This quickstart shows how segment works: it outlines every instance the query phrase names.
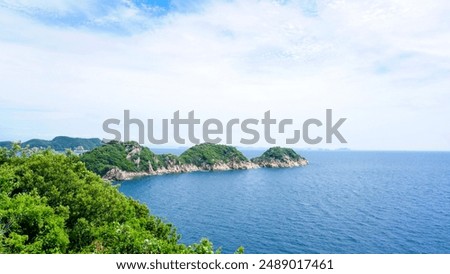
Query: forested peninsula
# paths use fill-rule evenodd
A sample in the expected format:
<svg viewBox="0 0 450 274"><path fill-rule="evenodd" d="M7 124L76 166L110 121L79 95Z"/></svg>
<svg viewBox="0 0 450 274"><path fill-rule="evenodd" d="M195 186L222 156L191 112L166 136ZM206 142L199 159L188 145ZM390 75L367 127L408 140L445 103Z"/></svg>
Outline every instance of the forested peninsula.
<svg viewBox="0 0 450 274"><path fill-rule="evenodd" d="M221 171L226 170L249 169L265 167L277 168L303 166L308 164L307 160L299 155L293 150L289 148L274 147L269 149L259 157L250 160L234 147L225 145L206 143L196 145L188 149L179 156L171 154L155 154L149 148L142 146L135 142L120 142L112 141L81 155L81 161L83 161L88 169L96 173L106 180L126 180L141 176L157 175L198 171Z"/></svg>

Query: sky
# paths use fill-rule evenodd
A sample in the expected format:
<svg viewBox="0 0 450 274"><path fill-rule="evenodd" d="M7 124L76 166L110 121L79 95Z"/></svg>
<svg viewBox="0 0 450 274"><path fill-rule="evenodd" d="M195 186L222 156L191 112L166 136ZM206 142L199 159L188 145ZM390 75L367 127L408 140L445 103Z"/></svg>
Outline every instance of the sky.
<svg viewBox="0 0 450 274"><path fill-rule="evenodd" d="M57 135L107 138L112 137L103 131L102 124L108 118L123 119L123 110L130 110L132 118L153 119L158 126L162 119L170 119L178 109L184 118L191 109L200 120L215 118L225 122L233 118L263 118L264 112L270 110L273 117L279 119L293 119L295 128L301 129L302 122L312 117L325 121L325 109L332 109L334 118L348 118L339 130L348 143L342 144L335 139L332 144L320 143L313 146L300 142L293 146L301 148L348 148L358 150L450 150L450 2L445 0L418 1L414 0L357 0L215 1L166 1L0 0L0 140L27 140L32 138L51 139ZM318 135L323 134L322 128L311 132ZM262 141L254 146L269 146ZM276 135L280 143L285 135ZM166 146L178 146L173 141Z"/></svg>

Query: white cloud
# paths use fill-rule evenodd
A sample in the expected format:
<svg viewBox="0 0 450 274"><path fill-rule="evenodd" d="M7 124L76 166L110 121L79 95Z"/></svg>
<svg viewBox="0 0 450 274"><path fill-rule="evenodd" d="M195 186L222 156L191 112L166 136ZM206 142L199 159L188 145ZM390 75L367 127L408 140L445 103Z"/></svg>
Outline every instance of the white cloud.
<svg viewBox="0 0 450 274"><path fill-rule="evenodd" d="M350 147L372 149L450 149L448 129L444 126L449 115L450 28L447 16L450 6L446 1L429 1L426 5L419 1L326 1L317 3L317 16L306 15L300 0L281 5L272 1L213 1L194 12L169 14L157 20L140 15L136 6L118 7L109 11L107 16L93 17L99 23L117 23L130 26L138 24L152 26L147 30L126 36L89 30L85 28L57 27L40 23L10 9L0 8L0 64L2 87L6 92L0 92L1 124L10 129L1 138L30 138L38 134L61 134L91 136L101 134L101 122L107 118L120 116L123 109L129 109L139 118L167 118L178 109L186 111L194 109L201 118L217 117L222 118L260 116L268 108L279 118L292 118L299 121L314 116L322 117L326 108L335 108L336 115L347 116L345 132ZM46 109L55 119L49 119L32 112L21 112L17 123L11 124L19 113L14 108ZM48 2L39 7L64 13L72 7L70 1L59 4ZM24 132L29 123L40 123L45 131L35 127L32 132ZM80 6L87 13L96 8Z"/></svg>

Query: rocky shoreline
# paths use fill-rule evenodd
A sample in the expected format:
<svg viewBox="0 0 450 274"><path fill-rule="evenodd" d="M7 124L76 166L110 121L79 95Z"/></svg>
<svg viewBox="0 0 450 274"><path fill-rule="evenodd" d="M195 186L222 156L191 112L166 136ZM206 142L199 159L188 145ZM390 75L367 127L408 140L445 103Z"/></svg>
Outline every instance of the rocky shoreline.
<svg viewBox="0 0 450 274"><path fill-rule="evenodd" d="M284 161L280 160L264 161L256 164L260 167L271 168L286 168L299 167L303 166L308 165L308 161L305 159L300 159L298 160L288 160Z"/></svg>
<svg viewBox="0 0 450 274"><path fill-rule="evenodd" d="M261 168L286 168L299 167L307 165L308 161L304 159L298 160L289 160L285 161L275 160L255 163L251 161L243 162L217 163L213 165L208 165L206 164L200 167L192 164L185 164L173 165L166 167L162 167L154 171L150 165L148 172L132 172L120 170L119 168L114 168L107 172L102 178L109 181L122 181L131 180L139 177L159 175L196 172L201 171L218 171L243 170Z"/></svg>
<svg viewBox="0 0 450 274"><path fill-rule="evenodd" d="M234 147L225 145L207 143L196 145L188 149L178 156L171 154L156 154L147 148L142 146L135 142L111 142L104 145L82 155L80 158L86 165L88 169L96 173L106 180L111 181L118 181L129 180L137 177L203 171L219 171L252 169L264 167L265 168L288 168L308 165L308 161L290 148L273 147L264 152L261 156L254 158L250 160Z"/></svg>

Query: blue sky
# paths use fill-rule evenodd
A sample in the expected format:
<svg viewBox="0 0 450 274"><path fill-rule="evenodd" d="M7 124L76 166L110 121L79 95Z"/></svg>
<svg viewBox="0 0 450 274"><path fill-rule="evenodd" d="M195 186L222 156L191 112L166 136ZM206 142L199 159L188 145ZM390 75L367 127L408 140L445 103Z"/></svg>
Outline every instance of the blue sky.
<svg viewBox="0 0 450 274"><path fill-rule="evenodd" d="M165 1L161 0L139 0L83 1L79 2L71 1L20 1L2 0L0 4L2 7L13 11L25 16L46 24L54 26L84 28L97 31L102 31L114 33L121 35L132 34L140 31L144 31L154 26L156 20L164 20L163 17L176 13L189 13L201 11L207 1L203 0L169 0ZM317 16L317 4L316 0L303 0L298 2L298 8L300 8L305 16ZM289 1L272 1L280 5L286 5ZM127 17L127 14L132 16Z"/></svg>
<svg viewBox="0 0 450 274"><path fill-rule="evenodd" d="M333 0L265 1L150 1L0 0L0 79L2 86L0 97L0 140L26 140L32 138L52 138L57 135L110 137L102 133L102 122L109 118L120 118L125 108L138 118L170 118L175 110L185 111L195 110L200 119L261 118L264 111L271 110L276 119L291 118L300 122L308 118L323 118L325 109L332 108L337 116L349 118L342 130L348 142L348 148L358 149L415 150L450 150L450 107L450 2L441 0L423 1L410 0L342 1ZM337 148L342 144L318 145L325 148Z"/></svg>
<svg viewBox="0 0 450 274"><path fill-rule="evenodd" d="M144 30L149 27L149 22L142 18L156 18L164 16L175 11L179 12L184 10L183 5L179 4L175 1L127 1L114 0L110 1L26 1L1 1L0 5L23 16L51 26L71 27L88 29L92 31L103 31L121 34L129 34L133 32Z"/></svg>

